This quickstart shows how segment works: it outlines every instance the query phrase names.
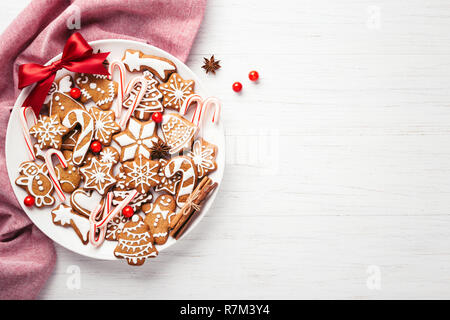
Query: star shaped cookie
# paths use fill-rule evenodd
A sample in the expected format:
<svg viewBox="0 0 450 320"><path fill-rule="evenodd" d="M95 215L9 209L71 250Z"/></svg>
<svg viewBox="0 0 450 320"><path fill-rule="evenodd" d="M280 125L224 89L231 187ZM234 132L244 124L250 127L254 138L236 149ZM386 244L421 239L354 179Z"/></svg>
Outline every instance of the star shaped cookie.
<svg viewBox="0 0 450 320"><path fill-rule="evenodd" d="M80 170L84 178L85 183L84 188L88 190L95 190L103 196L107 190L116 183L116 179L112 175L112 163L104 163L100 162L94 157L91 162L90 165L82 167Z"/></svg>
<svg viewBox="0 0 450 320"><path fill-rule="evenodd" d="M169 109L179 111L184 102L188 96L194 93L194 88L195 82L192 80L184 80L178 73L173 73L170 77L168 81L159 85L159 89L163 95L163 106Z"/></svg>
<svg viewBox="0 0 450 320"><path fill-rule="evenodd" d="M193 145L192 150L187 153L187 157L189 157L195 164L199 179L207 175L211 172L217 170L217 165L215 161L217 150L217 146L214 145L201 138L196 140Z"/></svg>
<svg viewBox="0 0 450 320"><path fill-rule="evenodd" d="M111 144L112 136L116 133L120 131L120 126L116 123L114 111L104 111L96 107L92 107L89 111L91 115L95 120L94 133L94 139L100 141L102 144L107 146Z"/></svg>

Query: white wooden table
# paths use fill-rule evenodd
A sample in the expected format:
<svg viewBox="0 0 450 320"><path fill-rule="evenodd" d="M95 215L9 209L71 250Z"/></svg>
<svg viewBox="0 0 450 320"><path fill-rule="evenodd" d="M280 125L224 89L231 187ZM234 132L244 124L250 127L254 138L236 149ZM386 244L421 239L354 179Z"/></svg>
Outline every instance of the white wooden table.
<svg viewBox="0 0 450 320"><path fill-rule="evenodd" d="M130 268L123 262L94 261L57 246L58 260L54 274L39 296L43 299L116 298L120 299L225 298L342 298L346 299L389 298L450 298L450 3L445 0L420 1L359 0L264 1L210 0L205 17L188 64L224 103L223 120L227 128L227 166L220 192L209 214L187 238L139 268ZM0 23L3 30L28 1L3 2ZM213 54L222 61L222 69L214 76L205 75L201 67L203 58ZM247 75L251 69L259 70L261 78L258 84L249 83ZM233 93L231 83L240 80L244 86L242 94ZM79 271L81 276L79 287L72 276Z"/></svg>

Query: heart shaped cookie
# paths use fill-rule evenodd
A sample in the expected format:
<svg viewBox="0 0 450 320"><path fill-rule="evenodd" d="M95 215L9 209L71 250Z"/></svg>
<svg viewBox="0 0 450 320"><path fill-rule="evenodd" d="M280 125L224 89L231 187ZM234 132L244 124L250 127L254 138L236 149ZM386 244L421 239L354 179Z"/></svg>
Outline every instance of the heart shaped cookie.
<svg viewBox="0 0 450 320"><path fill-rule="evenodd" d="M89 191L79 188L72 193L70 198L70 202L73 209L80 214L89 217L91 213L99 203L104 201L102 196L97 192Z"/></svg>

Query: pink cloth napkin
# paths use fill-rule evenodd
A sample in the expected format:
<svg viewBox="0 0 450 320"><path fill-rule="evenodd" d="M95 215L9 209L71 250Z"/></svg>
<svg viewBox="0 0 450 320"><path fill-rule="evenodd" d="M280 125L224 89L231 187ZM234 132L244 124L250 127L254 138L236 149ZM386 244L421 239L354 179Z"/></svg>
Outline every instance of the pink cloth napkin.
<svg viewBox="0 0 450 320"><path fill-rule="evenodd" d="M5 139L10 110L18 95L17 82L17 71L20 64L32 62L42 64L62 51L65 41L74 31L79 31L87 41L110 38L121 39L130 39L149 43L169 52L185 62L203 17L206 0L136 0L132 1L116 0L79 0L71 1L33 0L0 37L0 60L2 64L0 71L0 190L0 299L31 299L35 298L53 270L55 262L55 251L52 241L33 225L19 205L10 185L5 164ZM69 30L66 24L76 25L78 13L81 28L77 30ZM16 133L19 140L22 134Z"/></svg>

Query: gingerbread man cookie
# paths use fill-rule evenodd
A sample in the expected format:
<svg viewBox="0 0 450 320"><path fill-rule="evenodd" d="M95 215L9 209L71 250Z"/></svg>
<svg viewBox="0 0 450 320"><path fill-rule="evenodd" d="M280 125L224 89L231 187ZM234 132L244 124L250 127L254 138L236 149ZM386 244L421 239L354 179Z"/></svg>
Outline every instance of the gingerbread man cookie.
<svg viewBox="0 0 450 320"><path fill-rule="evenodd" d="M165 243L169 236L169 229L171 218L175 215L176 205L175 199L169 195L161 195L151 204L147 204L143 205L142 209L146 215L144 222L149 226L150 232L154 238L155 244L161 245Z"/></svg>
<svg viewBox="0 0 450 320"><path fill-rule="evenodd" d="M34 197L35 201L35 205L38 207L46 206L50 206L54 204L55 200L52 194L53 188L53 184L48 175L48 170L45 164L46 163L39 165L32 161L28 161L23 163L19 166L19 176L16 180L15 183L19 186L25 189L30 195Z"/></svg>
<svg viewBox="0 0 450 320"><path fill-rule="evenodd" d="M167 82L159 85L159 89L163 95L163 107L174 110L179 111L185 101L189 95L194 94L194 88L195 82L192 80L184 80L178 73L173 73Z"/></svg>
<svg viewBox="0 0 450 320"><path fill-rule="evenodd" d="M49 148L60 149L62 144L63 137L69 130L68 128L60 123L58 114L51 116L40 116L37 122L37 124L30 128L29 134L36 138L38 144L41 149L45 149Z"/></svg>
<svg viewBox="0 0 450 320"><path fill-rule="evenodd" d="M118 90L118 86L117 82L108 79L108 76L104 75L90 74L78 73L75 77L76 84L80 87L81 95L81 102L85 103L91 99L97 106L103 110L107 110L111 108L113 101L117 94Z"/></svg>

